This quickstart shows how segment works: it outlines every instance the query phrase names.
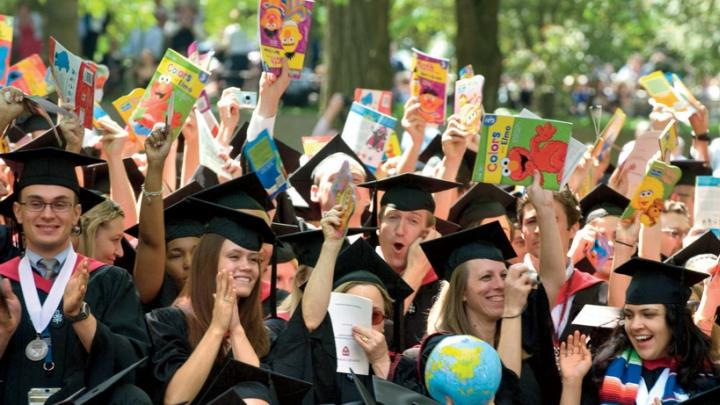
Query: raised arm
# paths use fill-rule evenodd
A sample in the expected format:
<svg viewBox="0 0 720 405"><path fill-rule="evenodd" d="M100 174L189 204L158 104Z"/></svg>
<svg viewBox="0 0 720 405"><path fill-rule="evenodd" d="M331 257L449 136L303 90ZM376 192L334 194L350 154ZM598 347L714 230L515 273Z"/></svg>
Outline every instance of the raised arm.
<svg viewBox="0 0 720 405"><path fill-rule="evenodd" d="M410 172L414 172L417 164L418 158L420 154L425 132L426 124L420 113L420 103L417 97L411 97L406 102L404 106L404 113L401 123L406 132L410 137L412 144L410 148L403 152L401 159L398 165L398 169L396 174L400 174Z"/></svg>
<svg viewBox="0 0 720 405"><path fill-rule="evenodd" d="M181 173L181 187L188 183L199 165L198 122L197 123L198 116L194 108L188 116L183 127L182 132L184 139L184 146Z"/></svg>
<svg viewBox="0 0 720 405"><path fill-rule="evenodd" d="M332 290L335 263L342 246L345 231L340 229L341 223L340 218L342 213L339 206L335 206L332 210L328 211L320 222L325 238L321 248L320 255L307 283L301 304L303 319L307 329L311 332L318 328L326 316Z"/></svg>
<svg viewBox="0 0 720 405"><path fill-rule="evenodd" d="M14 87L6 87L1 89L0 90L0 131L5 132L13 121L25 111L23 102L24 96L20 90Z"/></svg>
<svg viewBox="0 0 720 405"><path fill-rule="evenodd" d="M706 282L702 297L698 308L694 315L694 322L704 333L710 336L715 322L716 309L720 303L720 274L718 274L719 265L716 265L711 271L711 278Z"/></svg>
<svg viewBox="0 0 720 405"><path fill-rule="evenodd" d="M286 58L282 58L282 72L280 76L267 72L262 73L259 84L258 105L253 112L248 129L247 136L248 140L253 140L261 133L263 129L268 129L271 135L273 135L273 128L280 101L283 95L290 83L289 68Z"/></svg>
<svg viewBox="0 0 720 405"><path fill-rule="evenodd" d="M137 223L138 219L136 204L136 197L123 162L123 153L128 136L128 133L112 120L108 118L99 120L98 124L103 130L102 146L107 160L110 183L110 198L119 204L124 213L124 224L125 228L131 227Z"/></svg>
<svg viewBox="0 0 720 405"><path fill-rule="evenodd" d="M562 381L562 391L560 405L580 405L582 397L582 383L585 376L589 371L592 365L592 359L586 343L587 337L576 330L573 335L568 336L567 342L562 342L560 347L559 360L559 364Z"/></svg>
<svg viewBox="0 0 720 405"><path fill-rule="evenodd" d="M170 149L170 142L167 138L168 134L163 124L157 124L146 141L145 146L148 162L143 194L141 200L139 220L139 238L136 252L135 269L133 276L142 303L149 303L155 298L161 287L164 278L165 258L165 236L162 193L163 186L162 182L163 166Z"/></svg>
<svg viewBox="0 0 720 405"><path fill-rule="evenodd" d="M508 271L505 283L505 302L502 320L500 337L497 350L502 361L505 366L519 376L521 375L522 361L522 314L526 304L528 295L532 287L532 282L528 274L528 267L524 264L514 264Z"/></svg>
<svg viewBox="0 0 720 405"><path fill-rule="evenodd" d="M634 222L628 223L619 222L616 229L616 235L614 245L614 255L612 269L608 282L608 306L619 307L624 307L625 293L632 277L625 275L615 273L615 270L630 259L637 249L639 237L640 227L639 218L636 218Z"/></svg>
<svg viewBox="0 0 720 405"><path fill-rule="evenodd" d="M468 143L468 138L472 135L461 122L457 115L451 115L448 121L448 125L442 136L442 148L445 155L440 166L437 176L444 180L455 181ZM436 206L435 213L435 217L447 218L451 207L453 203L458 198L458 192L456 188L439 192L434 194L434 198Z"/></svg>
<svg viewBox="0 0 720 405"><path fill-rule="evenodd" d="M541 188L540 183L540 173L535 171L533 175L533 184L527 188L528 197L536 212L540 238L540 252L538 273L548 297L550 308L554 306L559 291L566 280L567 252L563 251L554 205L554 198L552 192Z"/></svg>

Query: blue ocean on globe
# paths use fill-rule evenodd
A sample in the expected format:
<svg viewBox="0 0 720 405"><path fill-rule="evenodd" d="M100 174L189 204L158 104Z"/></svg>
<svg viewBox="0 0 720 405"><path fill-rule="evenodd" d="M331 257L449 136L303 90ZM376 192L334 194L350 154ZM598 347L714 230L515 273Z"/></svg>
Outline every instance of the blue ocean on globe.
<svg viewBox="0 0 720 405"><path fill-rule="evenodd" d="M425 367L425 382L430 395L436 400L444 403L446 397L450 397L456 405L480 405L488 403L494 396L500 384L502 372L500 359L494 348L485 342L475 337L467 335L458 335L445 338L432 350Z"/></svg>

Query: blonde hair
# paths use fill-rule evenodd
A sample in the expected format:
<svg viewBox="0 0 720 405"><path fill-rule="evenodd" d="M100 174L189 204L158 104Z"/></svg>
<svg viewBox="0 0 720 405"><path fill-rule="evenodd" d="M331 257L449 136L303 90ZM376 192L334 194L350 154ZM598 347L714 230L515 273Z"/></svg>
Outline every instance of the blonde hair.
<svg viewBox="0 0 720 405"><path fill-rule="evenodd" d="M361 285L371 285L376 287L379 291L382 297L383 301L383 307L384 313L386 318L392 318L392 305L394 301L389 295L385 288L374 283L369 282L365 281L351 281L353 280L342 283L332 291L342 293L347 293L351 289L356 286Z"/></svg>
<svg viewBox="0 0 720 405"><path fill-rule="evenodd" d="M78 244L77 251L81 254L87 257L93 257L94 251L94 244L97 231L99 227L103 226L108 222L118 218L124 218L124 213L121 207L111 199L106 197L104 201L86 212L80 218L80 226L81 232L78 239Z"/></svg>
<svg viewBox="0 0 720 405"><path fill-rule="evenodd" d="M427 333L431 334L439 332L448 332L454 334L460 334L475 335L465 310L465 304L463 299L467 285L467 277L468 267L466 262L461 264L453 271L449 282L444 282L436 300L430 310L427 321Z"/></svg>
<svg viewBox="0 0 720 405"><path fill-rule="evenodd" d="M308 279L313 267L302 264L301 263L297 268L293 282L292 290L289 294L278 307L278 312L284 312L289 314L288 318L291 318L293 314L299 305L303 296L303 292L300 288Z"/></svg>

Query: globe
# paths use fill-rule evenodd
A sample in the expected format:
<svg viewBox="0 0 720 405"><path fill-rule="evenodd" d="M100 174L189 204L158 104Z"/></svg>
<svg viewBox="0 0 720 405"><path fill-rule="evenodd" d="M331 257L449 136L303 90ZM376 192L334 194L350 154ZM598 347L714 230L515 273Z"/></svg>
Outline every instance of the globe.
<svg viewBox="0 0 720 405"><path fill-rule="evenodd" d="M443 339L432 351L426 363L425 370L425 382L430 395L439 402L444 403L446 397L450 397L455 405L480 405L488 403L494 396L499 386L502 372L501 363L498 355L494 348L485 342L473 336L465 335L455 335Z"/></svg>

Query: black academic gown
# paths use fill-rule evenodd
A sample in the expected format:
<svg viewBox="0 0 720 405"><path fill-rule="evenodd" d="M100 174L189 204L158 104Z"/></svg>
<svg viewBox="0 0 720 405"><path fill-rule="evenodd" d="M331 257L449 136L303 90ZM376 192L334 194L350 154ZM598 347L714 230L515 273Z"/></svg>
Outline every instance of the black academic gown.
<svg viewBox="0 0 720 405"><path fill-rule="evenodd" d="M436 298L440 291L442 285L440 280L436 280L421 286L414 298L412 304L408 309L404 317L403 332L404 339L402 349L408 349L420 343L427 331L427 318L430 310Z"/></svg>
<svg viewBox="0 0 720 405"><path fill-rule="evenodd" d="M337 362L335 340L331 320L328 313L317 329L311 332L306 328L302 315L302 306L298 305L286 328L278 337L269 355L269 364L273 371L278 373L310 382L314 385L303 400L302 405L323 404L339 404L356 403L362 399L349 374L337 373ZM372 376L358 376L362 383L372 392Z"/></svg>
<svg viewBox="0 0 720 405"><path fill-rule="evenodd" d="M143 305L143 308L146 313L156 309L171 306L178 296L179 292L177 285L173 279L166 273L165 273L161 287L156 297L150 302Z"/></svg>
<svg viewBox="0 0 720 405"><path fill-rule="evenodd" d="M151 393L155 403L162 403L167 386L177 371L188 359L193 351L188 338L189 332L184 313L177 307L167 307L154 310L146 315L146 319L153 346L152 363L152 374L157 383L155 391ZM212 384L225 362L215 362L201 390L196 397L193 403L207 402L213 399L206 396L208 391L213 392ZM243 382L243 389L255 393L254 398L261 398L270 402L269 393L266 387L261 384L252 382ZM214 393L207 396L215 396Z"/></svg>
<svg viewBox="0 0 720 405"><path fill-rule="evenodd" d="M424 373L424 365L433 349L446 337L451 336L446 334L435 334L426 338L419 347L406 350L395 362L391 371L391 381L421 394L429 397L429 393L424 383L424 377L417 373ZM522 374L526 381L525 383L511 370L502 365L502 375L500 385L494 399L494 405L525 405L537 403L537 388L533 389L532 386L537 386L531 371L527 365L523 364Z"/></svg>
<svg viewBox="0 0 720 405"><path fill-rule="evenodd" d="M53 403L75 393L84 387L91 389L148 354L150 346L138 294L127 271L115 266L103 265L90 272L85 299L97 321L97 328L90 352L86 352L74 331L71 323L63 319L58 312L49 325L55 369L51 372L43 371L43 361L33 362L25 357L25 346L37 336L23 301L23 293L19 282L12 280L11 287L22 303L22 318L0 361L0 404L25 404L28 400L28 393L31 388L62 387L61 391L50 398L47 403ZM0 267L0 272L14 266L16 275L19 260L15 259ZM97 403L111 403L112 389L107 395L97 398ZM132 375L116 386L135 382ZM45 292L37 290L42 303L48 297ZM138 392L140 399L145 393Z"/></svg>

